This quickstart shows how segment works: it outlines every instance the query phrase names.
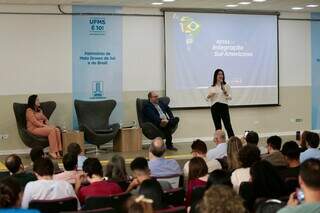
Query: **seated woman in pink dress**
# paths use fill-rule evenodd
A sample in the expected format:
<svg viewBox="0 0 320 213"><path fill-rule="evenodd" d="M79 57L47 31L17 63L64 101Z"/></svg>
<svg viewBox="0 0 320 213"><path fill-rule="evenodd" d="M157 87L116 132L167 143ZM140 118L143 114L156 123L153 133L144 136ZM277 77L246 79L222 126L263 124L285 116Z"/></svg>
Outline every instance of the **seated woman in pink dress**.
<svg viewBox="0 0 320 213"><path fill-rule="evenodd" d="M27 130L33 134L39 136L41 136L48 137L49 145L49 154L52 158L56 159L61 157L59 152L62 150L61 137L61 133L59 129L55 126L51 125L49 125L48 120L41 110L38 95L31 95L28 99L28 107L26 111Z"/></svg>

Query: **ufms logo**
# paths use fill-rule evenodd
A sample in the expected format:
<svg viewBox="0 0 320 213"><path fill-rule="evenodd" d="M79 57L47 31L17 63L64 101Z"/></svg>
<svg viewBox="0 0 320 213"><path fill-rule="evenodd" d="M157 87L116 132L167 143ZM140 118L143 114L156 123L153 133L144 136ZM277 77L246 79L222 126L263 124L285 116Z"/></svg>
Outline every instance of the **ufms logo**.
<svg viewBox="0 0 320 213"><path fill-rule="evenodd" d="M106 21L104 17L91 17L89 20L90 29L89 32L90 35L105 35L105 29Z"/></svg>

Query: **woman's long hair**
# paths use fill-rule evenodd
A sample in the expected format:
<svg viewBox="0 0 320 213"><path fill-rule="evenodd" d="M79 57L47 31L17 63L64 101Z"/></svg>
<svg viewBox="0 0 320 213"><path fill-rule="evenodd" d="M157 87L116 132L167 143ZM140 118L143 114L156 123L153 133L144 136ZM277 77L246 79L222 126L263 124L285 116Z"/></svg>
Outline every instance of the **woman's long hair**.
<svg viewBox="0 0 320 213"><path fill-rule="evenodd" d="M217 82L217 76L219 72L222 72L223 76L223 82L221 82L225 85L226 84L225 79L225 75L223 70L219 68L220 69L216 69L214 73L212 86L215 86Z"/></svg>
<svg viewBox="0 0 320 213"><path fill-rule="evenodd" d="M189 171L188 180L196 179L204 176L208 174L208 168L206 163L204 159L200 157L194 157L190 160L189 165Z"/></svg>
<svg viewBox="0 0 320 213"><path fill-rule="evenodd" d="M240 151L242 147L242 143L240 139L238 137L232 136L228 141L227 151L227 155L228 169L231 171L241 167L241 164L239 160L239 151Z"/></svg>
<svg viewBox="0 0 320 213"><path fill-rule="evenodd" d="M127 181L128 179L128 177L125 166L125 161L123 157L119 155L114 155L111 159L106 168L106 172L105 176L112 180L117 181Z"/></svg>
<svg viewBox="0 0 320 213"><path fill-rule="evenodd" d="M39 95L34 94L32 96L31 94L28 98L28 100L27 107L32 109L33 110L38 112L39 110L40 112L40 108L36 107L35 104L36 100L38 96Z"/></svg>

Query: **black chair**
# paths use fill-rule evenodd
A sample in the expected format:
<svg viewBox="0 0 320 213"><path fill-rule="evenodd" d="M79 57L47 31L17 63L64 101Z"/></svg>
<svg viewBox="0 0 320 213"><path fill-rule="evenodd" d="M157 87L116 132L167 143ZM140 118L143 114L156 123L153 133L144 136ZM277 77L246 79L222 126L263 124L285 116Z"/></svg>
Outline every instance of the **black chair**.
<svg viewBox="0 0 320 213"><path fill-rule="evenodd" d="M286 202L280 201L282 200L274 199L260 199L257 203L255 212L258 213L275 213L279 210L285 206L286 206Z"/></svg>
<svg viewBox="0 0 320 213"><path fill-rule="evenodd" d="M69 197L67 198L52 200L32 200L29 204L29 209L37 209L42 213L54 213L66 211L77 211L78 207L78 203L77 198L73 197Z"/></svg>
<svg viewBox="0 0 320 213"><path fill-rule="evenodd" d="M0 180L6 177L10 176L10 172L8 171L1 171L0 174Z"/></svg>
<svg viewBox="0 0 320 213"><path fill-rule="evenodd" d="M155 213L187 213L187 210L185 206L178 206L180 207L175 207L159 210L155 211Z"/></svg>
<svg viewBox="0 0 320 213"><path fill-rule="evenodd" d="M89 197L85 199L84 211L85 210L90 210L103 208L107 208L111 207L112 208L117 212L123 212L124 208L123 210L124 205L127 200L131 195L130 193L122 193L120 194L108 196L103 196Z"/></svg>
<svg viewBox="0 0 320 213"><path fill-rule="evenodd" d="M164 190L163 198L166 204L170 206L180 206L184 205L185 191L183 188L175 188L177 189L173 189L165 191Z"/></svg>
<svg viewBox="0 0 320 213"><path fill-rule="evenodd" d="M15 103L13 103L13 108L16 120L19 135L21 139L25 145L31 148L36 147L40 147L45 148L45 147L49 146L48 138L34 135L27 130L26 127L26 114L27 104ZM49 119L56 107L56 103L53 101L47 101L49 102L44 102L40 104L41 107L43 111L43 114Z"/></svg>
<svg viewBox="0 0 320 213"><path fill-rule="evenodd" d="M157 137L160 137L165 138L165 136L161 130L151 122L147 122L143 114L143 109L145 105L148 101L147 99L143 99L137 98L136 101L136 108L139 125L142 129L143 134L149 139L151 139L151 140ZM168 105L169 105L170 102L170 98L168 97L160 97L159 100L160 101L165 104ZM178 126L178 124L172 129L172 133L174 133L176 130Z"/></svg>
<svg viewBox="0 0 320 213"><path fill-rule="evenodd" d="M174 174L176 175L162 176L152 176L152 178L156 179L158 181L165 181L169 183L170 183L170 184L172 188L176 188L183 187L184 183L184 176L180 174Z"/></svg>
<svg viewBox="0 0 320 213"><path fill-rule="evenodd" d="M114 139L116 135L120 128L119 122L109 125L109 119L112 112L116 106L116 100L92 101L75 100L74 103L78 121L79 130L84 132L84 136L85 140L92 144L96 146L96 151L100 150L100 146Z"/></svg>
<svg viewBox="0 0 320 213"><path fill-rule="evenodd" d="M297 177L288 177L284 180L286 188L289 194L290 193L291 193L295 191L297 187L298 189L299 185L299 181Z"/></svg>
<svg viewBox="0 0 320 213"><path fill-rule="evenodd" d="M63 212L61 213L116 213L116 211L112 208L100 208L102 209L87 210L75 211L69 212L71 211Z"/></svg>

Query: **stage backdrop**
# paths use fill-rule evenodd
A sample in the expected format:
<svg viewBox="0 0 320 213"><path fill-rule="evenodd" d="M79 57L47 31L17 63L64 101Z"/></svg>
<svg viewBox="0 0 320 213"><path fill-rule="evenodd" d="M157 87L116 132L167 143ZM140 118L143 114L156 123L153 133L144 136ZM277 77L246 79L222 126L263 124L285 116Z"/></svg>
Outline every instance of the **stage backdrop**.
<svg viewBox="0 0 320 213"><path fill-rule="evenodd" d="M72 76L73 80L73 99L96 101L100 100L113 99L117 101L117 105L110 118L110 123L122 121L123 113L122 88L122 16L98 15L74 15L72 19L72 28L73 68ZM116 13L122 9L119 7L85 6L72 6L73 13ZM76 115L74 110L73 115L73 126L76 130L78 126Z"/></svg>

